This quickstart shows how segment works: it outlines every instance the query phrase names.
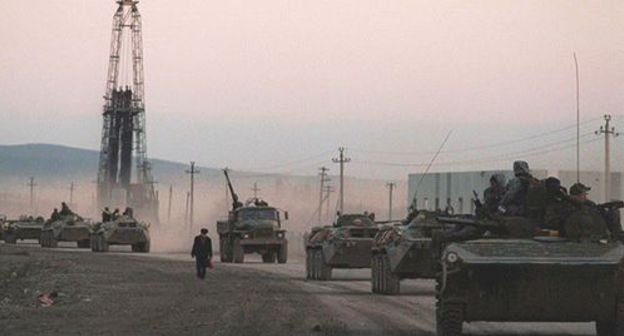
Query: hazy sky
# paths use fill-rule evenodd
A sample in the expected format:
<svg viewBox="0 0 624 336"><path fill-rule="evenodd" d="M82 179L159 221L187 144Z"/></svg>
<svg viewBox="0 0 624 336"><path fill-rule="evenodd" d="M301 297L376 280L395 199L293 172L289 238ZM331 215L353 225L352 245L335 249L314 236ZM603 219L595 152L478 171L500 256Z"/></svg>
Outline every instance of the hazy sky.
<svg viewBox="0 0 624 336"><path fill-rule="evenodd" d="M590 133L601 123L596 119L605 113L621 115L624 99L624 1L610 1L374 1L370 0L336 1L184 1L144 0L138 5L143 16L148 145L149 156L182 161L195 160L204 165L313 174L319 164L335 166L328 161L339 144L347 147L353 160L347 171L353 175L384 178L404 178L407 172L422 172L422 166L404 167L391 165L427 163L450 129L454 129L437 170L507 167L510 161L525 154L534 165L546 168L572 168L575 129L570 128L533 140L463 152L453 150L495 144L566 127L575 123L575 88L573 50L578 54L581 71L581 105L584 123L583 142L595 139ZM116 5L110 0L47 0L3 1L0 17L0 144L41 142L97 149L100 141L102 106L109 52L111 21ZM595 141L583 147L583 169L601 169L601 141ZM615 169L622 170L622 137L615 141ZM624 130L624 116L616 116L615 126ZM548 154L537 149L545 144Z"/></svg>

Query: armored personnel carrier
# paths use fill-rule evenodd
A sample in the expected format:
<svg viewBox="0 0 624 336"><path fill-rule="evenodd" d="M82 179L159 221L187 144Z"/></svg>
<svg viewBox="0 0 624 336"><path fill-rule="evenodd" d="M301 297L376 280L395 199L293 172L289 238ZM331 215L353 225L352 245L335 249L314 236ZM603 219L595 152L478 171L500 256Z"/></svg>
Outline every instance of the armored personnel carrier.
<svg viewBox="0 0 624 336"><path fill-rule="evenodd" d="M73 213L62 213L58 219L51 219L45 223L42 229L40 243L42 247L56 248L59 241L76 242L79 248L90 248L90 235L93 228L92 222Z"/></svg>
<svg viewBox="0 0 624 336"><path fill-rule="evenodd" d="M6 220L2 221L2 236L6 244L15 244L19 240L34 239L39 240L40 238L42 229L44 225L45 221L42 217L33 218L32 216L22 216L17 220Z"/></svg>
<svg viewBox="0 0 624 336"><path fill-rule="evenodd" d="M264 263L286 263L288 258L288 242L286 238L286 231L282 226L284 220L288 220L288 213L284 211L284 216L282 220L279 209L271 206L265 201L255 198L248 201L244 204L240 202L238 196L235 192L226 168L224 172L233 200L232 209L229 213L227 221L217 221L217 229L219 236L220 257L222 262L244 263L245 254L256 253L261 255Z"/></svg>
<svg viewBox="0 0 624 336"><path fill-rule="evenodd" d="M379 229L372 216L368 214L345 214L339 215L333 226L317 227L313 228L306 238L306 278L314 280L331 280L333 268L343 269L371 268L371 252L373 240Z"/></svg>
<svg viewBox="0 0 624 336"><path fill-rule="evenodd" d="M96 223L90 236L90 247L93 252L108 252L110 245L131 245L132 251L135 252L148 253L150 250L150 242L149 225L139 221L130 214L125 214L116 219L110 218L108 222Z"/></svg>
<svg viewBox="0 0 624 336"><path fill-rule="evenodd" d="M436 212L413 210L405 221L383 226L375 236L372 248L371 265L371 289L373 293L388 294L398 294L400 290L400 280L405 279L434 279L439 269L439 263L437 256L432 247L432 231L437 230L446 230L454 225L439 223L436 218L441 214Z"/></svg>
<svg viewBox="0 0 624 336"><path fill-rule="evenodd" d="M440 255L441 271L437 279L437 294L436 315L438 336L461 336L463 322L484 321L506 322L511 321L596 322L597 335L602 336L624 335L624 247L618 232L608 231L608 227L621 227L619 221L616 226L607 225L605 218L620 218L615 213L624 203L616 202L595 206L581 206L565 219L563 226L555 235L552 231L543 237L543 231L535 229L540 224L531 219L515 217L497 218L496 222L476 221L472 224L480 226L487 233L480 239L451 242L442 247ZM470 226L470 221L440 218L444 222Z"/></svg>

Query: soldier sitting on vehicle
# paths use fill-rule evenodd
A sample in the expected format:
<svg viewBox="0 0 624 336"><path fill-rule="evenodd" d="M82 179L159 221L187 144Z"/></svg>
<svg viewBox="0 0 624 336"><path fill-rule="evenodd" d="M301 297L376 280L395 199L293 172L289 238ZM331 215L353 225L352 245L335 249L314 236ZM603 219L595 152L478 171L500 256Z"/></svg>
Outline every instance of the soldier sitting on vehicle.
<svg viewBox="0 0 624 336"><path fill-rule="evenodd" d="M499 204L506 190L506 177L502 174L493 174L490 178L490 186L484 190L483 196L484 198L483 210L487 213L490 214L496 213Z"/></svg>
<svg viewBox="0 0 624 336"><path fill-rule="evenodd" d="M532 183L539 182L530 173L529 166L526 161L514 161L513 168L515 177L507 184L506 190L499 204L498 211L503 214L509 216L522 216L526 214L526 198L529 188Z"/></svg>
<svg viewBox="0 0 624 336"><path fill-rule="evenodd" d="M59 212L60 216L67 216L74 215L73 211L71 210L65 202L62 202L61 211Z"/></svg>
<svg viewBox="0 0 624 336"><path fill-rule="evenodd" d="M547 199L545 213L542 228L548 230L559 231L560 235L565 235L564 230L564 225L565 221L571 213L575 211L576 208L572 202L572 200L565 192L565 188L561 188L560 180L554 177L550 177L545 180L545 185L547 193Z"/></svg>
<svg viewBox="0 0 624 336"><path fill-rule="evenodd" d="M111 220L114 221L118 219L119 217L119 210L117 207L112 214L111 216Z"/></svg>
<svg viewBox="0 0 624 336"><path fill-rule="evenodd" d="M57 208L54 208L52 215L51 213L50 221L52 222L56 221L60 219L60 216Z"/></svg>
<svg viewBox="0 0 624 336"><path fill-rule="evenodd" d="M105 223L111 221L112 214L111 213L108 207L105 207L103 211L102 212L102 222Z"/></svg>
<svg viewBox="0 0 624 336"><path fill-rule="evenodd" d="M123 213L123 216L132 217L133 217L133 209L130 207L126 207Z"/></svg>

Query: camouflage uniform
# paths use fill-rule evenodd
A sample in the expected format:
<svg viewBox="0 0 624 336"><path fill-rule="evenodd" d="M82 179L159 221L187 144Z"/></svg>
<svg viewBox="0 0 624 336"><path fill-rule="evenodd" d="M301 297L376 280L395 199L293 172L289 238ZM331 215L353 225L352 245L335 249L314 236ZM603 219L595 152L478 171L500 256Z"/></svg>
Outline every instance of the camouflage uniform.
<svg viewBox="0 0 624 336"><path fill-rule="evenodd" d="M530 182L534 179L530 173L528 163L524 161L515 161L513 165L514 173L515 177L508 182L506 190L499 204L499 208L504 214L512 216L522 216L525 212L525 201Z"/></svg>
<svg viewBox="0 0 624 336"><path fill-rule="evenodd" d="M496 213L498 206L505 191L506 177L502 174L493 174L490 179L490 186L484 190L484 208L487 213Z"/></svg>

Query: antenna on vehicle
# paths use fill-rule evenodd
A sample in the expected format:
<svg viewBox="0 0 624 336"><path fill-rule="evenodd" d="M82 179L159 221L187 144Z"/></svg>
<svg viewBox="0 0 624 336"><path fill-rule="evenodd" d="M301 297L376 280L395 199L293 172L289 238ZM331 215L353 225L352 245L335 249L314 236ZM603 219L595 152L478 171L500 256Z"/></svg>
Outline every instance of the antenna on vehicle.
<svg viewBox="0 0 624 336"><path fill-rule="evenodd" d="M443 148L447 142L449 138L452 133L452 130L450 130L441 144L439 148L430 161L425 170L421 176L416 186L415 190L417 191L419 188L426 175L428 174L431 167ZM414 195L414 199L416 197L415 196L416 192ZM412 199L412 203L413 205L413 201Z"/></svg>
<svg viewBox="0 0 624 336"><path fill-rule="evenodd" d="M577 131L576 138L576 167L577 183L580 183L580 106L579 71L577 57L574 51L573 56L575 64L576 82L576 117L577 121L576 130Z"/></svg>

